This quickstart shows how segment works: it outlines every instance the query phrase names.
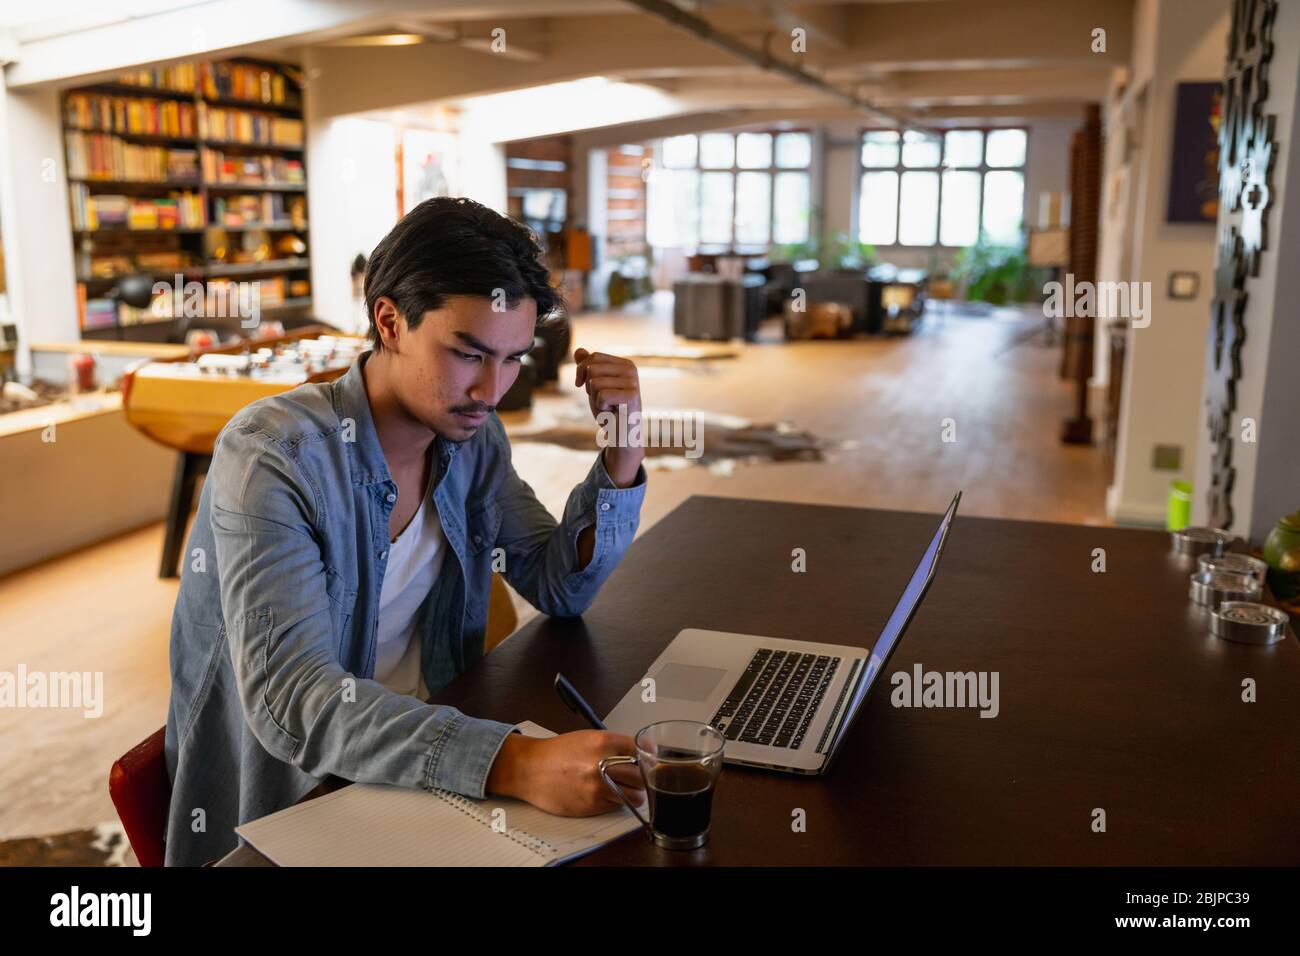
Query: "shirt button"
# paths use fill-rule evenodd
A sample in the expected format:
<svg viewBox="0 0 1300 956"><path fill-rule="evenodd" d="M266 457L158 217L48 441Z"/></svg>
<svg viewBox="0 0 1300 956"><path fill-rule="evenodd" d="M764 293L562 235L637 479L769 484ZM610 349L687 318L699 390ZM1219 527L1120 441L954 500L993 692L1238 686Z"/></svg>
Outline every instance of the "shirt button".
<svg viewBox="0 0 1300 956"><path fill-rule="evenodd" d="M381 551L379 554L379 558L382 560L387 558L388 552L386 551Z"/></svg>
<svg viewBox="0 0 1300 956"><path fill-rule="evenodd" d="M609 511L611 506L608 502L600 504L600 511Z"/></svg>
<svg viewBox="0 0 1300 956"><path fill-rule="evenodd" d="M390 503L396 502L397 498L396 494L390 493L386 496L386 500Z"/></svg>
<svg viewBox="0 0 1300 956"><path fill-rule="evenodd" d="M482 541L482 535L476 535L472 538L475 544L480 544Z"/></svg>

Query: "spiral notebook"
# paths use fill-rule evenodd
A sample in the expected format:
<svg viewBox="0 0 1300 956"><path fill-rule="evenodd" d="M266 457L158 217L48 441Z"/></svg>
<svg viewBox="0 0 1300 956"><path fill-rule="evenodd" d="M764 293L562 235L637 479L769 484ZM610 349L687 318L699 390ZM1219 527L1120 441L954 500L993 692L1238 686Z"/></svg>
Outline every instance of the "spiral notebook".
<svg viewBox="0 0 1300 956"><path fill-rule="evenodd" d="M640 828L640 823L626 807L594 817L563 817L549 814L523 801L493 796L480 801L443 790L430 791L382 785L355 784L238 827L235 832L275 864L285 866L549 866L568 862ZM530 721L516 725L527 736L548 737L555 734Z"/></svg>

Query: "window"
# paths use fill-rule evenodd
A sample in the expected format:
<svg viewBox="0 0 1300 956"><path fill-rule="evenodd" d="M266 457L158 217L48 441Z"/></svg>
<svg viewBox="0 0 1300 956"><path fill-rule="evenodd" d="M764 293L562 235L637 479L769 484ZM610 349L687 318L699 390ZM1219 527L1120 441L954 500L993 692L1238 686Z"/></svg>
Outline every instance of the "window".
<svg viewBox="0 0 1300 956"><path fill-rule="evenodd" d="M694 168L697 164L697 138L693 136L677 136L664 139L662 146L662 161L664 166L671 169Z"/></svg>
<svg viewBox="0 0 1300 956"><path fill-rule="evenodd" d="M977 240L981 229L995 242L1010 243L1019 240L1024 210L1024 168L1027 152L1027 132L1023 129L966 129L945 131L940 137L916 131L871 130L863 133L860 149L859 240L875 245L942 246L969 246Z"/></svg>
<svg viewBox="0 0 1300 956"><path fill-rule="evenodd" d="M771 244L799 243L808 240L811 202L810 170L812 154L811 134L805 131L773 132L710 133L664 138L659 154L659 166L652 171L649 183L648 235L652 245L693 248L708 252L761 252Z"/></svg>

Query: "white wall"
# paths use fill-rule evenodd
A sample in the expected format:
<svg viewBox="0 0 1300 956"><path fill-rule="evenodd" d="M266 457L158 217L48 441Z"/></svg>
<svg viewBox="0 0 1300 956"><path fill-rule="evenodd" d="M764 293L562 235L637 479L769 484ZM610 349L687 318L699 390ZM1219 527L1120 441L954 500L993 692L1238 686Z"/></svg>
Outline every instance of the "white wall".
<svg viewBox="0 0 1300 956"><path fill-rule="evenodd" d="M583 183L583 193L586 213L585 218L592 239L595 267L587 277L586 302L593 307L599 308L607 306L606 283L612 267L606 254L608 231L607 209L608 169L606 148L581 148L576 141L571 152L576 156L580 154L585 157ZM578 174L574 170L574 182L578 182Z"/></svg>
<svg viewBox="0 0 1300 956"><path fill-rule="evenodd" d="M1131 275L1132 245L1136 208L1133 185L1135 160L1131 132L1138 124L1136 118L1140 103L1128 81L1131 71L1121 68L1114 72L1103 113L1104 144L1099 227L1097 280L1102 282L1127 281ZM1098 317L1095 323L1093 385L1104 386L1109 383L1110 363L1109 317Z"/></svg>
<svg viewBox="0 0 1300 956"><path fill-rule="evenodd" d="M835 123L827 125L824 135L824 173L820 189L814 191L814 201L821 205L825 233L833 234L841 232L857 236L857 178L859 174L859 161L861 126L857 123Z"/></svg>
<svg viewBox="0 0 1300 956"><path fill-rule="evenodd" d="M1114 482L1108 494L1108 512L1118 523L1163 524L1171 479L1192 480L1203 411L1201 401L1205 347L1213 288L1215 230L1212 224L1165 223L1177 83L1210 80L1222 77L1229 18L1229 0L1141 0L1136 15L1135 56L1153 55L1154 62L1134 61L1134 77L1151 76L1138 132L1140 150L1133 164L1133 194L1137 214L1132 237L1132 265L1126 279L1151 283L1150 326L1129 331L1120 416ZM1200 274L1199 295L1193 300L1170 300L1167 295L1168 274L1174 271L1192 271ZM1181 467L1174 471L1153 468L1153 453L1157 444L1182 448ZM1143 36L1145 30L1154 30L1154 37Z"/></svg>
<svg viewBox="0 0 1300 956"><path fill-rule="evenodd" d="M1246 278L1247 303L1234 426L1233 460L1238 472L1231 498L1236 516L1231 528L1259 547L1278 518L1300 508L1300 379L1296 363L1300 353L1300 270L1296 270L1296 249L1300 247L1300 153L1293 147L1300 130L1300 3L1280 3L1274 27L1274 54L1269 69L1269 95L1264 112L1276 116L1275 139L1277 143L1268 226L1269 244L1261 256L1259 276ZM1194 477L1193 522L1202 524L1207 518L1206 495L1209 485L1212 450L1202 415L1197 419L1202 439L1198 447ZM1257 423L1258 442L1242 442L1241 420L1252 417ZM1220 226L1228 217L1227 209L1220 209Z"/></svg>
<svg viewBox="0 0 1300 956"><path fill-rule="evenodd" d="M26 375L30 367L30 342L76 341L81 335L78 326L70 214L57 91L52 90L6 91L0 74L0 216L2 220L9 311L17 326L20 345L17 360L19 375Z"/></svg>
<svg viewBox="0 0 1300 956"><path fill-rule="evenodd" d="M314 306L317 316L342 328L367 328L363 305L353 299L350 268L358 252L370 257L374 247L398 221L397 195L396 146L403 129L392 123L368 117L348 116L309 121L309 195ZM460 193L504 214L507 207L504 146L486 139L490 133L472 125L458 134Z"/></svg>
<svg viewBox="0 0 1300 956"><path fill-rule="evenodd" d="M404 125L421 126L418 108L393 114L341 115L323 95L320 82L308 86L304 112L307 125L309 204L314 307L317 317L343 328L364 327L364 307L353 299L350 268L359 251L367 256L398 220L396 149ZM460 193L504 213L507 207L505 152L501 141L511 131L494 124L500 115L462 113L456 130ZM367 83L366 76L349 72L350 60L332 61L330 80L336 84ZM325 67L327 50L307 48L303 66L309 76Z"/></svg>
<svg viewBox="0 0 1300 956"><path fill-rule="evenodd" d="M395 129L391 124L353 116L320 120L313 118L310 97L307 102L308 184L310 234L309 249L312 263L313 309L317 317L347 331L365 328L364 314L353 296L350 269L358 252L369 258L374 247L397 221L397 189L395 155Z"/></svg>
<svg viewBox="0 0 1300 956"><path fill-rule="evenodd" d="M1029 228L1037 227L1040 195L1044 192L1070 193L1071 146L1074 133L1083 125L1084 117L1081 111L1079 116L1054 120L1039 120L1028 123L1028 136L1025 181L1025 207L1024 222Z"/></svg>
<svg viewBox="0 0 1300 956"><path fill-rule="evenodd" d="M506 160L504 143L493 141L491 132L478 127L462 128L460 137L461 183L462 194L504 215L508 209L508 199L506 181Z"/></svg>

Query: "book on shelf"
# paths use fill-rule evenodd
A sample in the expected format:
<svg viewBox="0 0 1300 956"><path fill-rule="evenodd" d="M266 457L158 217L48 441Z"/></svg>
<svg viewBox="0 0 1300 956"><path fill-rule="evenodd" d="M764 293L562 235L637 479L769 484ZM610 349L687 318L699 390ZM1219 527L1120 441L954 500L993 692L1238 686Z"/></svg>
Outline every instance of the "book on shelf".
<svg viewBox="0 0 1300 956"><path fill-rule="evenodd" d="M167 183L178 180L199 182L198 150L130 143L112 134L67 130L65 134L68 174L73 179Z"/></svg>
<svg viewBox="0 0 1300 956"><path fill-rule="evenodd" d="M79 277L83 280L94 280L111 281L135 273L147 273L167 278L179 273L192 272L197 266L191 254L180 250L162 250L153 252L137 252L132 255L118 253L88 256L88 266L79 268Z"/></svg>
<svg viewBox="0 0 1300 956"><path fill-rule="evenodd" d="M131 273L134 267L130 257L123 255L111 255L105 256L91 257L88 276L82 276L95 279L112 279Z"/></svg>
<svg viewBox="0 0 1300 956"><path fill-rule="evenodd" d="M175 200L159 199L142 199L132 198L128 215L128 225L130 229L174 229L179 227L179 215Z"/></svg>
<svg viewBox="0 0 1300 956"><path fill-rule="evenodd" d="M72 182L69 187L71 214L73 229L79 231L98 229L98 224L95 211L89 203L89 191L87 186L83 183Z"/></svg>
<svg viewBox="0 0 1300 956"><path fill-rule="evenodd" d="M113 299L105 298L86 298L82 315L82 329L98 329L115 327L118 323L116 305Z"/></svg>
<svg viewBox="0 0 1300 956"><path fill-rule="evenodd" d="M209 99L226 99L241 100L269 105L297 108L300 102L300 95L296 85L278 70L269 67L251 64L226 62L201 64L201 82L203 95Z"/></svg>
<svg viewBox="0 0 1300 956"><path fill-rule="evenodd" d="M157 297L150 305L143 308L136 308L121 302L118 307L118 324L124 326L137 325L142 323L156 321L172 317L173 307L173 299L171 295L164 294Z"/></svg>
<svg viewBox="0 0 1300 956"><path fill-rule="evenodd" d="M132 197L116 194L90 194L86 183L74 183L70 185L73 226L77 231L95 231L101 229L200 229L207 223L201 194L187 190L170 192L166 197Z"/></svg>
<svg viewBox="0 0 1300 956"><path fill-rule="evenodd" d="M167 157L168 167L168 178L174 180L192 178L197 167L197 154L195 150L181 149L169 149Z"/></svg>
<svg viewBox="0 0 1300 956"><path fill-rule="evenodd" d="M193 93L197 88L198 66L193 63L179 63L174 65L138 69L119 76L117 82L123 85L185 93Z"/></svg>
<svg viewBox="0 0 1300 956"><path fill-rule="evenodd" d="M67 126L89 131L102 131L124 134L194 139L197 130L195 108L193 104L172 100L164 100L87 92L74 92L66 95L64 102L64 119Z"/></svg>
<svg viewBox="0 0 1300 956"><path fill-rule="evenodd" d="M190 62L129 71L105 83L69 90L61 101L76 266L78 319L81 329L120 328L161 318L153 308L133 310L108 293L123 276L140 272L171 281L178 273L203 285L210 310L220 308L223 297L256 295L261 308L300 307L310 296L305 244L296 232L307 228L301 77L293 67L242 61ZM250 264L230 260L196 234L209 224L231 228L235 260L245 255L270 257ZM269 229L250 245L247 231Z"/></svg>
<svg viewBox="0 0 1300 956"><path fill-rule="evenodd" d="M290 157L265 155L244 155L228 154L218 149L206 147L202 151L202 168L205 181L212 184L255 185L265 184L284 185L305 185L305 173L302 160Z"/></svg>
<svg viewBox="0 0 1300 956"><path fill-rule="evenodd" d="M207 284L208 307L212 314L224 314L219 310L231 303L247 302L254 294L259 309L273 308L282 304L286 297L287 283L282 275L251 280L219 278L210 279Z"/></svg>
<svg viewBox="0 0 1300 956"><path fill-rule="evenodd" d="M135 267L141 271L163 274L182 272L196 268L198 264L190 253L177 250L164 250L155 252L137 252L135 256Z"/></svg>
<svg viewBox="0 0 1300 956"><path fill-rule="evenodd" d="M297 148L303 145L303 124L301 120L265 113L209 105L201 102L198 107L199 132L202 139L213 142L246 145L259 145Z"/></svg>
<svg viewBox="0 0 1300 956"><path fill-rule="evenodd" d="M287 195L275 193L262 193L249 195L234 194L226 196L219 196L213 199L213 225L233 227L262 223L276 223L288 221L298 223L305 221L305 199L300 195Z"/></svg>

